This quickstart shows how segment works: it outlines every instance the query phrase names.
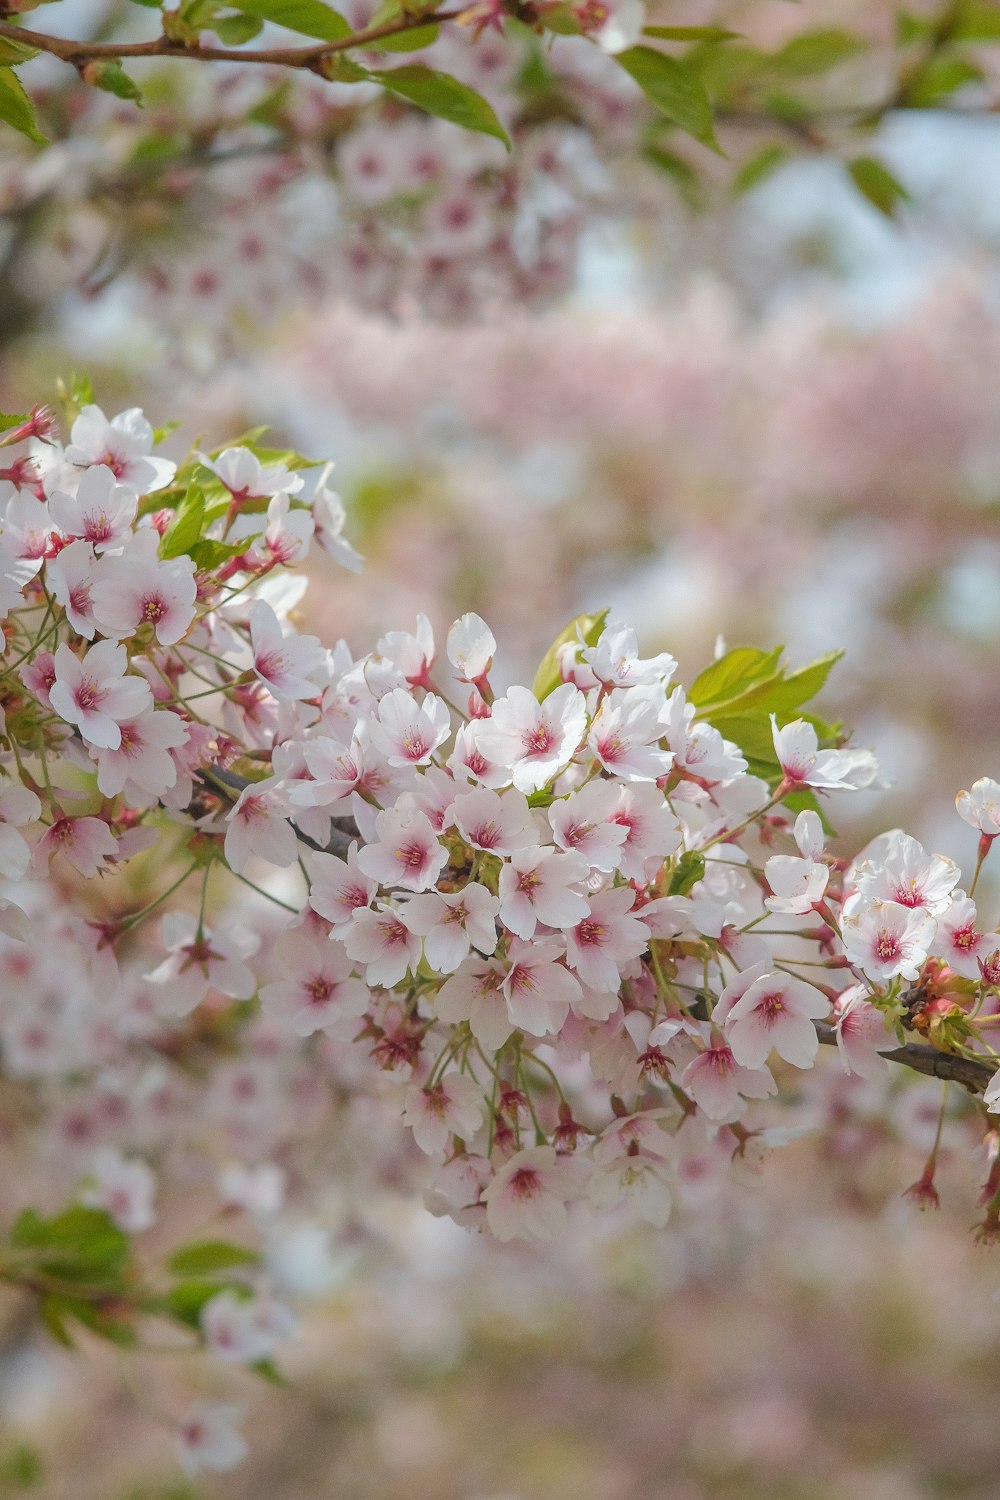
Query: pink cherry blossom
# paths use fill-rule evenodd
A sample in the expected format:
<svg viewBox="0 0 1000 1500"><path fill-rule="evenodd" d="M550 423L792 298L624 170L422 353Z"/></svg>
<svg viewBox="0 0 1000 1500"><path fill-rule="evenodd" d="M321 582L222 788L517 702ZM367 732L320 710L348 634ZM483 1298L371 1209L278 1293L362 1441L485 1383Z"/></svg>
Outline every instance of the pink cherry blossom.
<svg viewBox="0 0 1000 1500"><path fill-rule="evenodd" d="M626 781L654 781L667 774L673 761L673 753L660 748L658 742L662 733L659 720L663 705L662 693L658 688L613 689L602 702L592 722L587 743L594 755L606 771Z"/></svg>
<svg viewBox="0 0 1000 1500"><path fill-rule="evenodd" d="M131 532L138 506L138 496L133 488L119 483L111 469L103 464L88 469L81 475L75 495L56 488L50 496L49 511L52 520L66 538L83 538L99 553L122 545Z"/></svg>
<svg viewBox="0 0 1000 1500"><path fill-rule="evenodd" d="M368 908L378 892L378 882L369 878L360 868L357 861L357 843L352 843L346 861L336 856L319 852L304 851L304 856L311 880L309 903L312 909L335 927L348 926L356 910Z"/></svg>
<svg viewBox="0 0 1000 1500"><path fill-rule="evenodd" d="M680 1084L709 1119L722 1121L735 1118L745 1107L744 1100L769 1097L777 1093L777 1086L767 1066L746 1067L737 1062L730 1047L719 1037L686 1066L680 1078Z"/></svg>
<svg viewBox="0 0 1000 1500"><path fill-rule="evenodd" d="M375 819L374 838L358 855L358 865L362 871L385 887L401 887L408 890L423 891L434 885L449 860L447 849L439 842L434 826L425 814L414 808L398 807L378 813Z"/></svg>
<svg viewBox="0 0 1000 1500"><path fill-rule="evenodd" d="M402 1121L411 1129L418 1147L428 1155L436 1155L444 1150L450 1137L455 1136L464 1141L472 1141L481 1124L484 1108L482 1087L473 1079L453 1070L443 1075L434 1085L411 1084L406 1091Z"/></svg>
<svg viewBox="0 0 1000 1500"><path fill-rule="evenodd" d="M554 928L571 926L587 916L589 909L586 897L575 887L585 880L590 868L582 856L545 847L516 850L502 867L499 879L500 917L509 930L524 939L532 938L539 922Z"/></svg>
<svg viewBox="0 0 1000 1500"><path fill-rule="evenodd" d="M131 408L108 420L98 406L91 404L82 408L71 429L71 441L64 454L69 463L82 466L106 466L120 482L144 495L166 487L174 477L176 464L152 454L154 436L152 428L139 408Z"/></svg>
<svg viewBox="0 0 1000 1500"><path fill-rule="evenodd" d="M54 854L62 854L83 877L90 878L107 870L108 862L118 857L119 845L105 820L95 817L72 817L61 815L55 818L36 845L32 857L31 873L37 878L44 873L49 860Z"/></svg>
<svg viewBox="0 0 1000 1500"><path fill-rule="evenodd" d="M857 790L871 785L878 775L878 764L870 751L859 749L819 751L817 734L813 725L799 718L779 729L774 713L771 719L774 749L786 781L797 786L807 786L823 790Z"/></svg>
<svg viewBox="0 0 1000 1500"><path fill-rule="evenodd" d="M943 957L954 971L967 979L980 979L980 961L985 959L1000 946L1000 932L981 933L976 927L977 913L975 904L963 891L954 890L949 906L936 917L936 933L930 948L930 953Z"/></svg>
<svg viewBox="0 0 1000 1500"><path fill-rule="evenodd" d="M409 931L396 911L386 903L381 903L376 910L365 908L356 909L342 937L348 955L356 964L365 966L367 985L391 987L399 982L407 973L416 974L421 956L421 943L419 937Z"/></svg>
<svg viewBox="0 0 1000 1500"><path fill-rule="evenodd" d="M956 796L956 808L963 820L987 838L993 838L1000 835L1000 782L984 776L975 782L970 790L959 791Z"/></svg>
<svg viewBox="0 0 1000 1500"><path fill-rule="evenodd" d="M514 687L494 703L490 719L479 732L479 742L487 757L509 768L514 787L525 794L542 788L566 766L581 744L586 728L586 707L583 695L569 683L555 688L541 704L527 688Z"/></svg>
<svg viewBox="0 0 1000 1500"><path fill-rule="evenodd" d="M472 882L453 894L428 893L411 897L399 915L409 930L423 937L426 961L436 973L452 974L468 955L472 946L487 957L496 951L497 943L496 919L499 906L497 898L483 886Z"/></svg>
<svg viewBox="0 0 1000 1500"><path fill-rule="evenodd" d="M203 458L204 466L214 473L236 501L269 497L279 493L296 494L302 489L304 481L300 475L290 472L285 464L279 462L263 463L246 447L232 447L225 450L215 459Z"/></svg>
<svg viewBox="0 0 1000 1500"><path fill-rule="evenodd" d="M507 971L500 960L486 961L474 955L463 962L438 990L434 1002L436 1013L444 1021L455 1024L468 1021L473 1035L483 1048L490 1052L498 1051L511 1035L514 1027L509 1016L503 989Z"/></svg>
<svg viewBox="0 0 1000 1500"><path fill-rule="evenodd" d="M258 678L280 699L311 699L319 694L318 677L324 665L323 651L316 637L284 633L272 607L265 600L257 600L250 609L250 630L253 655L253 669Z"/></svg>
<svg viewBox="0 0 1000 1500"><path fill-rule="evenodd" d="M27 872L31 856L28 844L19 829L37 821L42 813L41 803L36 794L18 782L5 781L0 784L0 875L9 880L20 880Z"/></svg>
<svg viewBox="0 0 1000 1500"><path fill-rule="evenodd" d="M813 1062L820 1043L813 1022L829 1013L829 1003L817 990L803 981L778 973L768 973L755 980L729 1010L724 1022L726 1036L736 1062L754 1070L764 1065L773 1048L787 1061L800 1068L809 1068Z"/></svg>
<svg viewBox="0 0 1000 1500"><path fill-rule="evenodd" d="M151 706L150 690L145 680L137 676L126 676L128 660L125 648L110 641L102 641L93 646L80 658L75 656L67 644L61 643L55 651L55 678L49 693L52 708L67 722L78 726L85 741L91 746L115 750L120 747L122 735L120 724L139 716Z"/></svg>
<svg viewBox="0 0 1000 1500"><path fill-rule="evenodd" d="M124 791L131 801L141 800L144 793L156 798L175 785L177 774L176 763L168 752L184 745L188 737L188 727L176 713L150 709L135 718L119 722L121 738L117 748L91 747L91 755L97 762L97 785L104 796L112 797Z"/></svg>
<svg viewBox="0 0 1000 1500"><path fill-rule="evenodd" d="M886 1030L884 1014L871 1004L866 988L862 985L854 985L840 994L835 1004L835 1026L838 1051L846 1072L874 1081L882 1080L887 1070L886 1060L880 1054L896 1046L896 1039Z"/></svg>
<svg viewBox="0 0 1000 1500"><path fill-rule="evenodd" d="M261 940L254 934L235 927L212 930L187 913L170 911L163 919L162 930L167 957L145 977L152 984L159 987L165 1011L175 1016L184 1016L194 1010L211 988L232 999L249 999L257 988L255 975L246 962L259 948Z"/></svg>
<svg viewBox="0 0 1000 1500"><path fill-rule="evenodd" d="M97 561L91 543L78 539L62 549L46 566L46 576L55 600L65 608L67 619L74 630L88 640L93 640L98 628L95 616L93 592L103 573L103 563Z"/></svg>
<svg viewBox="0 0 1000 1500"><path fill-rule="evenodd" d="M240 874L251 857L255 856L279 867L286 867L295 863L298 857L299 846L295 831L288 820L288 808L284 797L279 790L276 779L270 778L246 787L226 817L225 855L230 868Z"/></svg>
<svg viewBox="0 0 1000 1500"><path fill-rule="evenodd" d="M311 503L316 539L322 548L342 566L357 574L363 569L364 559L342 534L347 520L341 497L329 486L328 480L333 466L328 464L321 472Z"/></svg>
<svg viewBox="0 0 1000 1500"><path fill-rule="evenodd" d="M537 940L531 943L513 939L508 952L508 968L502 985L509 1018L513 1025L535 1036L553 1035L558 1033L566 1019L570 1007L580 1000L582 991L579 982L559 961L564 955L563 946L558 942Z"/></svg>
<svg viewBox="0 0 1000 1500"><path fill-rule="evenodd" d="M429 672L435 660L435 648L433 632L430 621L424 613L417 615L417 628L415 634L403 631L391 631L382 636L377 643L377 653L387 663L396 668L410 687L429 687Z"/></svg>
<svg viewBox="0 0 1000 1500"><path fill-rule="evenodd" d="M244 1415L240 1406L211 1403L197 1403L188 1409L178 1426L175 1444L178 1460L187 1475L192 1478L203 1471L227 1472L238 1466L248 1454L248 1446L236 1427Z"/></svg>
<svg viewBox="0 0 1000 1500"><path fill-rule="evenodd" d="M615 818L619 807L619 788L612 781L598 778L587 783L583 788L555 801L548 810L548 817L556 844L562 849L580 854L592 868L608 872L618 867L622 857L622 847L628 836L628 829Z"/></svg>
<svg viewBox="0 0 1000 1500"><path fill-rule="evenodd" d="M379 702L377 718L372 721L371 729L373 744L384 755L391 766L426 765L436 750L451 734L451 723L449 710L443 701L429 692L419 705L406 689L396 688L385 694Z"/></svg>
<svg viewBox="0 0 1000 1500"><path fill-rule="evenodd" d="M589 912L573 927L566 930L567 961L582 982L600 992L617 992L621 982L621 969L631 960L640 956L649 946L650 932L643 922L630 913L635 901L635 892L626 886L601 891L589 899Z"/></svg>
<svg viewBox="0 0 1000 1500"><path fill-rule="evenodd" d="M126 1158L118 1150L106 1149L98 1152L91 1164L85 1183L79 1194L79 1201L86 1206L105 1210L116 1223L130 1234L141 1233L153 1226L156 1218L154 1204L156 1177L146 1162L137 1158Z"/></svg>
<svg viewBox="0 0 1000 1500"><path fill-rule="evenodd" d="M553 1147L545 1145L523 1150L512 1156L483 1191L482 1198L487 1207L487 1220L491 1233L503 1242L516 1238L548 1239L562 1232L568 1223L566 1204L580 1197L587 1173L584 1163L573 1157L557 1156Z"/></svg>
<svg viewBox="0 0 1000 1500"><path fill-rule="evenodd" d="M927 957L935 935L935 922L932 914L922 907L909 907L891 901L879 903L844 917L843 942L846 956L877 984L897 977L912 981L916 979Z"/></svg>
<svg viewBox="0 0 1000 1500"><path fill-rule="evenodd" d="M501 793L484 787L461 794L454 799L448 815L467 843L476 849L504 857L512 857L516 852L539 845L539 831L532 818L524 793L512 789Z"/></svg>
<svg viewBox="0 0 1000 1500"><path fill-rule="evenodd" d="M92 586L93 610L102 633L120 637L131 636L144 625L151 625L156 639L161 645L174 645L185 636L194 620L196 592L194 563L186 556L163 560L158 557L159 537L151 527L136 533L123 555L108 557L100 577Z"/></svg>
<svg viewBox="0 0 1000 1500"><path fill-rule="evenodd" d="M655 686L663 697L670 679L677 667L677 660L666 651L646 660L639 659L636 631L622 622L608 622L594 646L581 648L580 655L590 667L597 681L609 687L618 688L641 686Z"/></svg>
<svg viewBox="0 0 1000 1500"><path fill-rule="evenodd" d="M951 893L962 876L954 861L940 855L928 854L917 840L897 829L882 837L879 860L862 862L857 874L857 889L867 905L873 902L893 902L903 906L924 908L936 916L946 910L951 898Z"/></svg>
<svg viewBox="0 0 1000 1500"><path fill-rule="evenodd" d="M365 1013L371 996L366 984L351 976L351 964L341 945L315 937L300 929L290 929L276 947L276 956L283 961L283 978L261 987L261 1001L266 1014L288 1021L297 1035L307 1036L322 1030L350 1037L356 1028L357 1019Z"/></svg>
<svg viewBox="0 0 1000 1500"><path fill-rule="evenodd" d="M459 674L462 681L476 683L487 676L492 665L497 643L493 634L479 615L470 612L465 614L451 626L447 638L447 657Z"/></svg>

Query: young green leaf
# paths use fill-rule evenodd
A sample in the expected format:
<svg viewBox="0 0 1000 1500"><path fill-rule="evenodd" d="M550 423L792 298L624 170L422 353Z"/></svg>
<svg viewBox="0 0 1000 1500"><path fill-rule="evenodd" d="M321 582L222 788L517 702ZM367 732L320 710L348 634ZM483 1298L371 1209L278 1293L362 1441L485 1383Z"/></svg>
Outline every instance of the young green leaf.
<svg viewBox="0 0 1000 1500"><path fill-rule="evenodd" d="M715 136L711 102L700 79L690 67L660 51L644 46L636 46L617 54L616 61L629 73L652 103L673 122L697 140L719 154L724 155Z"/></svg>
<svg viewBox="0 0 1000 1500"><path fill-rule="evenodd" d="M698 851L688 850L682 854L670 881L669 894L683 896L688 894L691 889L705 874L706 862L704 855Z"/></svg>
<svg viewBox="0 0 1000 1500"><path fill-rule="evenodd" d="M842 30L829 29L806 32L794 38L769 58L770 66L786 75L797 77L816 75L830 70L866 49L866 43L861 37Z"/></svg>
<svg viewBox="0 0 1000 1500"><path fill-rule="evenodd" d="M0 65L9 65L14 66L29 60L38 55L39 49L32 47L12 38L0 37Z"/></svg>
<svg viewBox="0 0 1000 1500"><path fill-rule="evenodd" d="M660 40L687 42L716 42L740 37L741 34L721 27L713 26L672 26L650 25L643 28L643 34Z"/></svg>
<svg viewBox="0 0 1000 1500"><path fill-rule="evenodd" d="M595 645L604 628L609 611L605 609L596 614L582 614L569 623L551 644L538 667L531 689L540 702L561 684L562 678L559 662L559 650L564 644L581 642L589 646Z"/></svg>
<svg viewBox="0 0 1000 1500"><path fill-rule="evenodd" d="M203 493L197 485L191 485L186 496L173 521L161 539L159 551L161 558L166 559L177 557L188 552L200 539L205 520L205 501Z"/></svg>
<svg viewBox="0 0 1000 1500"><path fill-rule="evenodd" d="M225 46L240 46L258 36L263 28L263 20L259 17L241 14L222 18L215 22L212 28Z"/></svg>
<svg viewBox="0 0 1000 1500"><path fill-rule="evenodd" d="M0 432L3 432L27 422L29 418L29 414L25 413L4 413L0 412Z"/></svg>
<svg viewBox="0 0 1000 1500"><path fill-rule="evenodd" d="M419 64L411 64L385 71L373 71L371 77L380 82L386 89L428 113L464 128L496 137L510 150L511 143L506 131L489 102L467 85L452 77Z"/></svg>
<svg viewBox="0 0 1000 1500"><path fill-rule="evenodd" d="M141 90L116 59L91 59L82 66L81 75L84 81L90 86L99 88L120 98L141 104Z"/></svg>
<svg viewBox="0 0 1000 1500"><path fill-rule="evenodd" d="M395 52L404 52L420 50L431 45L437 40L440 27L434 23L386 36L371 45L374 49Z"/></svg>
<svg viewBox="0 0 1000 1500"><path fill-rule="evenodd" d="M788 160L791 154L788 147L776 142L762 148L741 165L733 178L732 189L735 195L746 193L763 181Z"/></svg>
<svg viewBox="0 0 1000 1500"><path fill-rule="evenodd" d="M783 648L779 646L770 652L764 652L755 648L739 647L729 651L703 671L692 684L688 692L688 700L696 705L703 715L738 698L751 688L775 675Z"/></svg>
<svg viewBox="0 0 1000 1500"><path fill-rule="evenodd" d="M14 71L9 67L0 65L0 120L11 126L36 143L45 144L48 140L38 129L33 105Z"/></svg>

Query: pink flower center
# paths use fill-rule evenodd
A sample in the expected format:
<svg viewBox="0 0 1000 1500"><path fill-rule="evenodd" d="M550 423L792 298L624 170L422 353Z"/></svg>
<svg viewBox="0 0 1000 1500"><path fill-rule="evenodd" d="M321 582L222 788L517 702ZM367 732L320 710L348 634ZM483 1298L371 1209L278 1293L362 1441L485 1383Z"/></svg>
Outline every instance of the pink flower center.
<svg viewBox="0 0 1000 1500"><path fill-rule="evenodd" d="M522 737L522 744L526 753L530 755L540 755L549 752L557 746L557 738L550 727L543 723L523 732Z"/></svg>
<svg viewBox="0 0 1000 1500"><path fill-rule="evenodd" d="M84 679L78 686L74 693L74 701L80 710L86 712L91 711L100 704L104 696L103 690L92 679Z"/></svg>
<svg viewBox="0 0 1000 1500"><path fill-rule="evenodd" d="M521 1167L512 1176L509 1183L509 1190L512 1196L523 1202L531 1201L541 1193L542 1185L538 1172L531 1168Z"/></svg>
<svg viewBox="0 0 1000 1500"><path fill-rule="evenodd" d="M309 979L303 987L309 998L311 1004L321 1005L328 1001L334 993L336 986L334 982L320 975L316 975Z"/></svg>
<svg viewBox="0 0 1000 1500"><path fill-rule="evenodd" d="M163 618L167 611L166 602L159 596L154 595L143 598L140 617L143 622L157 623Z"/></svg>
<svg viewBox="0 0 1000 1500"><path fill-rule="evenodd" d="M395 850L395 858L407 871L416 872L422 869L427 857L427 851L423 844L415 840Z"/></svg>
<svg viewBox="0 0 1000 1500"><path fill-rule="evenodd" d="M774 1025L786 1011L786 1006L784 996L780 991L762 996L755 1007L757 1015L764 1025L769 1027Z"/></svg>
<svg viewBox="0 0 1000 1500"><path fill-rule="evenodd" d="M402 751L406 758L415 761L423 757L429 748L425 739L419 731L408 731L402 738Z"/></svg>
<svg viewBox="0 0 1000 1500"><path fill-rule="evenodd" d="M605 925L593 919L584 919L578 926L576 930L577 939L581 946L601 946L605 940L607 935L607 929Z"/></svg>
<svg viewBox="0 0 1000 1500"><path fill-rule="evenodd" d="M894 960L899 956L901 945L898 936L882 930L878 935L874 944L874 956L882 962L888 962Z"/></svg>

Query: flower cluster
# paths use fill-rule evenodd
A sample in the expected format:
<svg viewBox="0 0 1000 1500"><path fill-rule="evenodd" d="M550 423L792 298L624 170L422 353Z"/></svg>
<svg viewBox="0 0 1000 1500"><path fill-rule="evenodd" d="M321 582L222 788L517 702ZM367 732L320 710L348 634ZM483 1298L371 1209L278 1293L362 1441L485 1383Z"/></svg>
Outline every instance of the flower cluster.
<svg viewBox="0 0 1000 1500"><path fill-rule="evenodd" d="M308 1130L331 1078L349 1095L363 1048L427 1164L427 1207L501 1239L552 1237L579 1214L616 1212L664 1225L692 1148L731 1158L779 1140L765 1111L791 1068L811 1069L823 1042L836 1042L846 1072L876 1079L909 1031L905 1062L969 1086L1000 1109L1000 1075L989 1037L1000 1013L1000 936L974 905L979 873L1000 830L1000 784L984 779L959 796L958 813L979 832L979 859L966 893L958 866L894 829L847 862L827 851L824 800L874 784L877 762L803 709L833 663L788 673L776 652L728 651L685 689L668 652L642 657L634 630L603 615L578 619L554 644L531 686L500 687L492 631L472 612L453 623L440 656L429 620L386 634L358 659L342 641L331 650L292 622L313 540L345 567L359 567L328 472L253 441L169 462L139 410L109 418L79 391L65 447L46 409L8 420L3 446L23 445L0 490L2 780L0 784L0 1035L6 1072L35 1089L52 1113L49 1137L76 1171L77 1212L103 1214L125 1235L140 1235L156 1220L158 1193L177 1161L205 1152L206 1119L233 1161L213 1182L216 1202L264 1225L283 1199L276 1151ZM249 1275L137 1298L135 1318L167 1309L220 1361L263 1367L296 1326L272 1263ZM228 1467L244 1452L230 1409L199 1406L181 1424L180 1451L187 1467ZM211 1243L177 1252L173 1275L228 1268L234 1251ZM248 887L266 914L249 926L222 902L223 880L231 903ZM986 1181L984 1235L1000 1231L997 1167ZM16 1227L17 1244L46 1249L37 1216ZM936 1142L915 1196L932 1202ZM106 884L118 905L94 903Z"/></svg>

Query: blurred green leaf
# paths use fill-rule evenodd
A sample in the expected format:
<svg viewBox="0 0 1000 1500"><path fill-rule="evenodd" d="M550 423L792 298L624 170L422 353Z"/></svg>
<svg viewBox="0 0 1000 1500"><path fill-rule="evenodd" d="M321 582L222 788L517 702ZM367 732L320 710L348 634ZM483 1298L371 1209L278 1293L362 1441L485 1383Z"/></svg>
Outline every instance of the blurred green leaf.
<svg viewBox="0 0 1000 1500"><path fill-rule="evenodd" d="M0 412L0 432L8 431L12 428L19 426L30 418L28 413L4 413Z"/></svg>
<svg viewBox="0 0 1000 1500"><path fill-rule="evenodd" d="M20 1490L27 1490L39 1484L44 1476L44 1467L41 1457L36 1450L25 1443L18 1443L0 1457L0 1485Z"/></svg>
<svg viewBox="0 0 1000 1500"><path fill-rule="evenodd" d="M964 58L945 54L937 54L931 58L906 81L902 94L902 102L911 107L918 108L931 106L946 98L968 83L981 81L984 75L981 68Z"/></svg>
<svg viewBox="0 0 1000 1500"><path fill-rule="evenodd" d="M264 22L260 17L242 14L220 18L211 27L224 45L234 47L242 45L258 36L263 28Z"/></svg>
<svg viewBox="0 0 1000 1500"><path fill-rule="evenodd" d="M116 1279L127 1264L130 1253L130 1238L103 1210L75 1206L50 1219L44 1219L33 1209L26 1209L11 1228L10 1243L14 1248L37 1251L37 1262L62 1277L77 1279L84 1277Z"/></svg>
<svg viewBox="0 0 1000 1500"><path fill-rule="evenodd" d="M637 46L618 53L615 59L636 82L651 102L674 123L697 140L719 154L723 154L715 136L712 107L704 86L697 74L682 62L650 47Z"/></svg>
<svg viewBox="0 0 1000 1500"><path fill-rule="evenodd" d="M762 182L778 168L790 159L791 153L787 146L775 142L762 148L742 164L734 176L732 184L732 191L738 195L748 192Z"/></svg>
<svg viewBox="0 0 1000 1500"><path fill-rule="evenodd" d="M683 200L692 208L696 209L701 207L704 201L704 192L702 180L697 172L680 156L656 144L650 144L643 148L642 156L649 162L670 178Z"/></svg>
<svg viewBox="0 0 1000 1500"><path fill-rule="evenodd" d="M786 75L801 77L823 73L866 50L868 46L862 37L840 29L822 29L810 32L805 32L791 40L777 52L769 55L770 66Z"/></svg>
<svg viewBox="0 0 1000 1500"><path fill-rule="evenodd" d="M431 45L437 40L439 33L439 26L433 23L393 35L387 36L369 45L374 49L393 52L404 52L420 50Z"/></svg>
<svg viewBox="0 0 1000 1500"><path fill-rule="evenodd" d="M1000 9L995 0L965 0L950 34L958 40L987 41L1000 40Z"/></svg>
<svg viewBox="0 0 1000 1500"><path fill-rule="evenodd" d="M260 1263L260 1252L250 1247L221 1240L192 1242L176 1251L167 1261L167 1269L173 1274L179 1276L199 1276L239 1266L254 1265Z"/></svg>
<svg viewBox="0 0 1000 1500"><path fill-rule="evenodd" d="M717 42L738 37L742 34L720 27L714 26L672 26L651 25L643 27L643 34L656 39L685 42L690 41L698 41Z"/></svg>
<svg viewBox="0 0 1000 1500"><path fill-rule="evenodd" d="M848 171L856 187L872 205L889 218L894 218L900 205L910 200L910 195L906 189L883 163L874 157L863 156L854 159L847 164Z"/></svg>
<svg viewBox="0 0 1000 1500"><path fill-rule="evenodd" d="M9 37L0 37L0 65L18 65L40 54L38 49Z"/></svg>

